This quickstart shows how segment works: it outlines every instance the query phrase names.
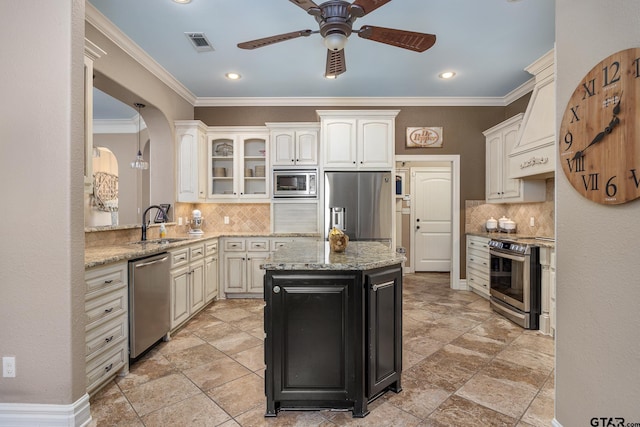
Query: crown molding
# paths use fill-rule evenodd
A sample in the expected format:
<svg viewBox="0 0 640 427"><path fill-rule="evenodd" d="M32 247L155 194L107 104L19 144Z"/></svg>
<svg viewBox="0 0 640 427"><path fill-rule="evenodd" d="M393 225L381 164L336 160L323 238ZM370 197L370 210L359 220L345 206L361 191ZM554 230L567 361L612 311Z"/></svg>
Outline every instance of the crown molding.
<svg viewBox="0 0 640 427"><path fill-rule="evenodd" d="M218 107L241 106L328 106L332 107L343 106L367 106L371 107L388 106L506 106L504 97L388 97L259 97L255 98L249 97L198 97L193 107Z"/></svg>
<svg viewBox="0 0 640 427"><path fill-rule="evenodd" d="M86 0L85 5L85 20L93 26L141 65L173 90L193 106L196 101L196 96L150 56L145 51L126 35L102 14L90 3Z"/></svg>
<svg viewBox="0 0 640 427"><path fill-rule="evenodd" d="M93 119L93 134L133 134L138 133L138 115L137 115L130 119ZM140 125L140 130L146 129L146 125L143 120Z"/></svg>
<svg viewBox="0 0 640 427"><path fill-rule="evenodd" d="M506 106L510 104L523 96L528 93L532 92L535 84L535 77L533 77L509 93L504 97L504 105Z"/></svg>

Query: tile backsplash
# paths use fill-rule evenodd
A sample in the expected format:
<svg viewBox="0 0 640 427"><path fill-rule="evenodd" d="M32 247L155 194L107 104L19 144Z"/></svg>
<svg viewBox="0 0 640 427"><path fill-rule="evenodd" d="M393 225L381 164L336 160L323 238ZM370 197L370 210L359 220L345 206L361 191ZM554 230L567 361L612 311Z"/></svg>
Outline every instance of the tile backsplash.
<svg viewBox="0 0 640 427"><path fill-rule="evenodd" d="M191 217L192 210L197 209L201 211L203 219L202 229L206 232L245 232L262 234L270 232L270 203L230 203L226 204L222 203L211 204L205 203L198 204L182 203L176 203L175 212L176 217ZM188 231L188 225L177 226L178 231L184 227L184 232ZM229 217L229 224L224 224L224 216Z"/></svg>
<svg viewBox="0 0 640 427"><path fill-rule="evenodd" d="M485 200L465 200L465 232L480 232L485 231L485 223L491 217L498 219L503 216L509 218L515 222L517 227L517 233L526 236L537 236L554 237L555 233L555 226L554 217L555 213L554 186L555 182L554 178L546 179L546 198L545 202L531 203L497 204L490 204L485 202ZM531 217L533 217L535 225L533 227L529 226Z"/></svg>

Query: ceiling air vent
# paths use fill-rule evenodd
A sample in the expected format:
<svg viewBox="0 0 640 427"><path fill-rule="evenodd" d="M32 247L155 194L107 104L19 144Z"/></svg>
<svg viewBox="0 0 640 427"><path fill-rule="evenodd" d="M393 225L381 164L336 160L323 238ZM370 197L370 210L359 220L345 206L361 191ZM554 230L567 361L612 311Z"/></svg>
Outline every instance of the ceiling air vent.
<svg viewBox="0 0 640 427"><path fill-rule="evenodd" d="M210 51L214 50L206 37L204 33L184 33L191 42L196 51L201 52Z"/></svg>

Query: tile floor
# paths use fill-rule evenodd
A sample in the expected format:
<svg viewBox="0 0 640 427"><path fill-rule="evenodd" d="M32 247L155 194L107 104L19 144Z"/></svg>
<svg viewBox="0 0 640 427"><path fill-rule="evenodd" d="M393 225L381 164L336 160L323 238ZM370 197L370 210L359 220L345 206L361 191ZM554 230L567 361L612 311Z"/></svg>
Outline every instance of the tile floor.
<svg viewBox="0 0 640 427"><path fill-rule="evenodd" d="M532 331L524 330L492 312L486 300L470 292L449 290L449 274L429 273L404 276L403 327L403 358L402 393L389 392L369 405L370 413L366 418L353 419L350 412L332 411L283 411L275 418L265 418L263 343L263 300L217 300L195 317L168 342L162 342L130 368L130 373L113 381L91 398L92 426L337 426L346 425L369 426L549 426L553 418L554 400L554 339Z"/></svg>

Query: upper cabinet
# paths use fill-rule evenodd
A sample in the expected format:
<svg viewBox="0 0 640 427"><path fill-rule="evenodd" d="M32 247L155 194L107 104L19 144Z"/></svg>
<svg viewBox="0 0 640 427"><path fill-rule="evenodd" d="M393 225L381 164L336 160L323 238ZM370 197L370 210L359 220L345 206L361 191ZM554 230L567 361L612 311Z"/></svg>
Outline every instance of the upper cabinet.
<svg viewBox="0 0 640 427"><path fill-rule="evenodd" d="M175 122L176 133L177 183L177 202L201 202L205 200L207 192L205 171L206 161L206 137L207 127L201 121L186 120Z"/></svg>
<svg viewBox="0 0 640 427"><path fill-rule="evenodd" d="M266 127L208 127L199 121L185 121L175 121L176 132L177 186L177 202L236 201L257 201L269 198L268 150L269 144L269 134Z"/></svg>
<svg viewBox="0 0 640 427"><path fill-rule="evenodd" d="M312 123L266 123L267 127L270 131L270 142L271 146L270 153L271 162L274 167L317 167L318 163L318 143L319 125Z"/></svg>
<svg viewBox="0 0 640 427"><path fill-rule="evenodd" d="M209 184L207 198L210 199L236 201L244 200L269 199L269 177L267 172L268 160L269 134L265 127L210 127L207 134L208 160L207 174Z"/></svg>
<svg viewBox="0 0 640 427"><path fill-rule="evenodd" d="M510 178L510 166L508 155L512 150L517 140L518 132L524 115L521 113L483 132L486 138L486 202L492 203L537 202L545 200L546 192L546 185L544 180L523 180Z"/></svg>
<svg viewBox="0 0 640 427"><path fill-rule="evenodd" d="M511 174L510 178L543 178L553 175L556 163L555 132L555 99L554 68L554 49L546 54L528 67L525 70L535 76L535 85L529 103L525 112L522 125L518 133L517 142L508 154Z"/></svg>
<svg viewBox="0 0 640 427"><path fill-rule="evenodd" d="M322 161L324 168L336 170L343 169L361 169L392 170L395 148L395 118L400 110L317 110L321 123L321 144L323 157Z"/></svg>

